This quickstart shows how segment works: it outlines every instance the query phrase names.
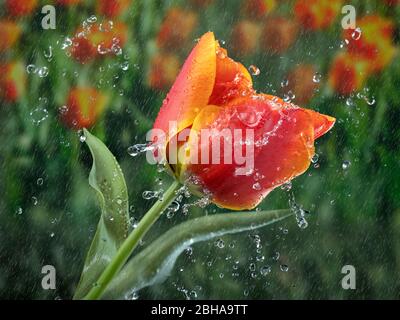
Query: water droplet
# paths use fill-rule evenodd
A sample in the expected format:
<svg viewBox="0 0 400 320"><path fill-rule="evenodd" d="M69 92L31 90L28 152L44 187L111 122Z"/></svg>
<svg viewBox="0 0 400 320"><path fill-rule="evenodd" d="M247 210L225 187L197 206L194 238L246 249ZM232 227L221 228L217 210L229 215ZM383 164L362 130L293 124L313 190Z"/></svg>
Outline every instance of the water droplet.
<svg viewBox="0 0 400 320"><path fill-rule="evenodd" d="M27 64L26 70L28 74L35 73L37 72L37 69L35 65L33 64L29 64L28 66Z"/></svg>
<svg viewBox="0 0 400 320"><path fill-rule="evenodd" d="M215 242L215 246L221 249L225 247L225 244L223 240L221 239L217 239Z"/></svg>
<svg viewBox="0 0 400 320"><path fill-rule="evenodd" d="M37 183L38 186L42 186L44 181L43 178L38 178L36 183Z"/></svg>
<svg viewBox="0 0 400 320"><path fill-rule="evenodd" d="M22 215L23 211L22 207L18 207L16 210L16 214L21 215Z"/></svg>
<svg viewBox="0 0 400 320"><path fill-rule="evenodd" d="M36 206L38 204L38 200L37 197L33 196L32 197L32 201L34 206Z"/></svg>
<svg viewBox="0 0 400 320"><path fill-rule="evenodd" d="M80 130L78 133L79 137L79 141L83 143L84 142L86 141L86 137L83 131L84 130Z"/></svg>
<svg viewBox="0 0 400 320"><path fill-rule="evenodd" d="M289 82L289 80L287 79L283 79L285 80L282 80L280 85L281 85L282 88L288 86Z"/></svg>
<svg viewBox="0 0 400 320"><path fill-rule="evenodd" d="M259 182L255 182L257 183L254 183L252 187L253 189L258 191L262 189L261 184Z"/></svg>
<svg viewBox="0 0 400 320"><path fill-rule="evenodd" d="M39 125L42 122L47 119L48 115L48 112L46 108L44 108L38 107L30 112L30 114L32 121L35 125Z"/></svg>
<svg viewBox="0 0 400 320"><path fill-rule="evenodd" d="M353 38L351 39L358 40L361 38L362 32L361 28L357 27L353 32L351 36Z"/></svg>
<svg viewBox="0 0 400 320"><path fill-rule="evenodd" d="M109 49L102 43L98 45L97 48L98 53L102 55L107 54L109 51Z"/></svg>
<svg viewBox="0 0 400 320"><path fill-rule="evenodd" d="M249 70L252 75L257 76L260 74L260 70L257 66L253 65L250 65Z"/></svg>
<svg viewBox="0 0 400 320"><path fill-rule="evenodd" d="M144 191L142 194L143 199L148 200L155 198L158 196L158 192L154 191Z"/></svg>
<svg viewBox="0 0 400 320"><path fill-rule="evenodd" d="M342 169L345 170L346 170L350 167L351 163L350 161L346 160L344 161L343 161L342 165Z"/></svg>
<svg viewBox="0 0 400 320"><path fill-rule="evenodd" d="M51 234L50 232L50 236L52 239L55 235L55 233L53 231Z"/></svg>
<svg viewBox="0 0 400 320"><path fill-rule="evenodd" d="M86 21L89 23L95 23L97 21L97 17L95 15L91 15Z"/></svg>
<svg viewBox="0 0 400 320"><path fill-rule="evenodd" d="M280 257L280 253L277 251L276 251L273 256L272 258L273 260L278 261Z"/></svg>
<svg viewBox="0 0 400 320"><path fill-rule="evenodd" d="M123 71L127 71L129 68L129 63L130 62L126 61L122 63L121 64L120 66Z"/></svg>
<svg viewBox="0 0 400 320"><path fill-rule="evenodd" d="M49 71L47 67L43 66L44 67L39 68L37 71L38 76L42 78L46 77L49 73Z"/></svg>
<svg viewBox="0 0 400 320"><path fill-rule="evenodd" d="M263 276L265 276L269 274L269 272L270 274L272 270L270 266L263 266L260 270L260 274Z"/></svg>
<svg viewBox="0 0 400 320"><path fill-rule="evenodd" d="M49 46L48 50L43 52L44 56L49 62L51 61L53 56L52 57L53 53L52 50L52 46Z"/></svg>
<svg viewBox="0 0 400 320"><path fill-rule="evenodd" d="M58 109L60 114L63 115L65 115L68 111L68 107L65 105L62 106L58 108L60 109Z"/></svg>
<svg viewBox="0 0 400 320"><path fill-rule="evenodd" d="M313 163L317 163L319 159L319 155L316 153L312 156L311 161Z"/></svg>
<svg viewBox="0 0 400 320"><path fill-rule="evenodd" d="M153 149L153 147L148 145L149 144L136 144L129 147L128 147L127 151L130 156L134 157L142 153Z"/></svg>
<svg viewBox="0 0 400 320"><path fill-rule="evenodd" d="M289 267L285 264L281 264L280 266L280 270L283 272L287 272L289 269Z"/></svg>
<svg viewBox="0 0 400 320"><path fill-rule="evenodd" d="M318 83L320 82L322 78L321 74L317 73L313 76L313 81L314 83Z"/></svg>

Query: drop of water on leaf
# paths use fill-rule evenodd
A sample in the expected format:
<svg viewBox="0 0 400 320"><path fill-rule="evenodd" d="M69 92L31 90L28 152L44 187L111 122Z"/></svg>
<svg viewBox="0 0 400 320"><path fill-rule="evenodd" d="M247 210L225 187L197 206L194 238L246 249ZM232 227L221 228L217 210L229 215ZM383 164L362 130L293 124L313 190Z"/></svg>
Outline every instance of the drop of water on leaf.
<svg viewBox="0 0 400 320"><path fill-rule="evenodd" d="M223 240L221 239L217 239L215 242L215 246L221 249L225 247L225 244Z"/></svg>
<svg viewBox="0 0 400 320"><path fill-rule="evenodd" d="M37 69L35 65L33 64L29 64L28 66L27 64L26 70L28 74L35 73L37 72Z"/></svg>
<svg viewBox="0 0 400 320"><path fill-rule="evenodd" d="M153 149L154 148L146 144L136 144L129 147L128 147L127 151L130 156L135 157L140 154Z"/></svg>
<svg viewBox="0 0 400 320"><path fill-rule="evenodd" d="M49 72L48 68L44 66L44 67L39 68L37 72L38 76L42 78L46 77L49 73Z"/></svg>
<svg viewBox="0 0 400 320"><path fill-rule="evenodd" d="M38 186L42 186L43 184L43 180L44 182L43 178L38 178L36 183L37 183Z"/></svg>

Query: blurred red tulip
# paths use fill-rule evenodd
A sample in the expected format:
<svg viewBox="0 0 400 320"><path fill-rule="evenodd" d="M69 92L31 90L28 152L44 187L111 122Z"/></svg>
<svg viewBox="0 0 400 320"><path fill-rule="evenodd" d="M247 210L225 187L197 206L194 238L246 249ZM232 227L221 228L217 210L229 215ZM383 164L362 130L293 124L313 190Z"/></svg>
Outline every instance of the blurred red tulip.
<svg viewBox="0 0 400 320"><path fill-rule="evenodd" d="M393 60L396 50L393 44L394 23L387 18L376 15L368 15L357 20L357 28L345 30L343 33L343 37L348 41L348 51L363 58L369 60L371 71L377 72L381 70Z"/></svg>
<svg viewBox="0 0 400 320"><path fill-rule="evenodd" d="M20 61L9 62L11 63L0 64L0 98L5 101L10 103L16 101L23 95L25 91L26 81L26 74L24 65Z"/></svg>
<svg viewBox="0 0 400 320"><path fill-rule="evenodd" d="M59 109L62 122L67 126L74 129L88 128L94 125L105 109L109 100L108 96L91 87L76 87L72 89L71 88L66 105Z"/></svg>
<svg viewBox="0 0 400 320"><path fill-rule="evenodd" d="M283 93L290 95L289 93L292 92L295 96L295 102L299 104L305 104L309 102L313 96L316 90L320 84L320 77L316 70L315 66L307 64L300 64L290 71L287 77L288 84L283 89Z"/></svg>
<svg viewBox="0 0 400 320"><path fill-rule="evenodd" d="M275 54L281 54L287 51L297 38L298 30L298 25L293 21L283 17L271 17L266 20L263 30L261 38L261 44L264 50L271 52Z"/></svg>
<svg viewBox="0 0 400 320"><path fill-rule="evenodd" d="M0 20L0 34L2 35L0 39L0 52L4 51L11 48L17 42L19 38L21 33L21 29L19 25L14 22L6 20Z"/></svg>
<svg viewBox="0 0 400 320"><path fill-rule="evenodd" d="M233 49L237 54L244 55L248 55L254 52L258 46L261 30L261 26L257 23L246 20L244 20L237 23L233 28L231 37L233 45Z"/></svg>
<svg viewBox="0 0 400 320"><path fill-rule="evenodd" d="M303 25L304 28L312 30L317 30L329 28L340 13L342 8L343 0L297 0L294 6L294 13L299 22Z"/></svg>
<svg viewBox="0 0 400 320"><path fill-rule="evenodd" d="M177 179L186 184L197 194L207 194L213 202L222 207L237 210L255 208L265 196L275 188L289 181L302 173L307 169L314 154L314 141L332 128L336 119L307 109L303 109L270 95L258 94L252 89L251 76L241 64L230 59L215 40L213 33L209 32L204 35L189 55L168 95L164 101L154 125L154 130L167 133L171 121L177 123L177 134L189 128L190 132L184 152L202 154L211 154L210 145L198 135L202 129L212 129L232 134L236 130L246 137L248 130L254 132L254 138L240 140L237 145L245 155L248 146L254 146L254 168L245 174L237 174L237 170L243 167L236 162L212 164L179 163L167 165ZM158 147L157 152L164 156L161 162L172 160L165 155L172 142L172 136L168 135L165 143L159 146L157 137L153 136L152 140ZM220 154L225 154L225 142L218 147L222 148Z"/></svg>
<svg viewBox="0 0 400 320"><path fill-rule="evenodd" d="M33 12L39 2L36 0L5 0L5 4L8 14L15 17L21 17L29 15Z"/></svg>
<svg viewBox="0 0 400 320"><path fill-rule="evenodd" d="M96 4L96 7L98 14L103 15L109 18L115 18L119 16L125 11L128 9L132 1L130 0L98 0Z"/></svg>
<svg viewBox="0 0 400 320"><path fill-rule="evenodd" d="M149 76L149 86L154 89L161 90L165 90L170 88L174 81L179 71L180 63L179 59L176 55L172 54L165 53L161 53L154 56L151 61L150 65Z"/></svg>
<svg viewBox="0 0 400 320"><path fill-rule="evenodd" d="M198 18L196 13L175 7L170 9L167 13L161 25L157 38L157 44L160 48L173 50L176 49L181 48L184 43L188 40L195 28L197 24Z"/></svg>
<svg viewBox="0 0 400 320"><path fill-rule="evenodd" d="M256 18L261 18L272 11L276 6L276 0L244 0L243 6L243 10L246 16Z"/></svg>
<svg viewBox="0 0 400 320"><path fill-rule="evenodd" d="M126 44L128 29L126 25L120 22L115 22L111 24L103 23L108 25L106 26L97 23L90 25L87 29L83 28L79 28L72 40L71 53L74 58L81 63L85 63L95 58L103 55L118 54L122 53L122 47Z"/></svg>
<svg viewBox="0 0 400 320"><path fill-rule="evenodd" d="M332 88L338 93L342 95L349 95L353 93L362 89L368 76L370 73L370 68L369 64L367 60L363 60L356 56L346 52L342 52L337 55L333 61L329 73L329 83Z"/></svg>

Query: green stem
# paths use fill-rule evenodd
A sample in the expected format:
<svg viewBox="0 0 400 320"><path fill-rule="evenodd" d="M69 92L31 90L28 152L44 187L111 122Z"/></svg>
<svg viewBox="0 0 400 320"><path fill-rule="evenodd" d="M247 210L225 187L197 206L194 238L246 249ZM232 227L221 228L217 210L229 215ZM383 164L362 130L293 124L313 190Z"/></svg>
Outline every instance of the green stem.
<svg viewBox="0 0 400 320"><path fill-rule="evenodd" d="M164 194L162 200L156 202L144 216L140 221L137 226L130 234L123 243L112 260L103 272L96 283L84 298L87 300L94 300L100 298L102 294L110 282L126 262L140 241L151 227L175 198L176 196L176 192L180 186L179 182L175 181Z"/></svg>

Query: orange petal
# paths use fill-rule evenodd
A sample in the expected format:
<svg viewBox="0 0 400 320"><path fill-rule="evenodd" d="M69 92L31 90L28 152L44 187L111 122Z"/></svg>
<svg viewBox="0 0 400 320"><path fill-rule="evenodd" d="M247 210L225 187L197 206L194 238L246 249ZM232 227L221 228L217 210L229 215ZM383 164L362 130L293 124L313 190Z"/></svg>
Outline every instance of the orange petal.
<svg viewBox="0 0 400 320"><path fill-rule="evenodd" d="M247 69L241 64L228 57L225 49L217 47L216 72L216 77L213 91L208 104L215 105L223 105L229 102L232 98L236 98L237 96L241 96L244 91L252 91L252 79Z"/></svg>
<svg viewBox="0 0 400 320"><path fill-rule="evenodd" d="M314 140L318 139L320 137L326 133L334 126L336 119L333 117L327 115L321 114L312 110L304 109L308 112L311 117L312 120L314 125Z"/></svg>
<svg viewBox="0 0 400 320"><path fill-rule="evenodd" d="M333 118L319 114L310 110L300 108L288 103L281 104L278 100L268 99L272 96L259 95L242 99L238 99L225 107L208 106L198 115L191 129L197 132L205 128L213 128L221 130L226 130L222 137L234 136L234 130L242 130L242 139L254 146L254 162L253 171L249 170L247 175L237 174L239 168L243 168L232 153L232 163L226 162L224 157L225 147L221 141L220 149L220 163L212 163L211 143L206 143L199 138L200 142L198 146L199 164L190 163L182 173L181 179L188 178L198 182L199 191L205 193L209 192L213 202L223 207L236 210L250 209L256 206L274 189L301 174L308 168L311 158L314 154L314 142L316 135L320 136L332 126ZM254 140L249 142L246 138L246 129L254 129ZM201 163L202 153L209 153L209 163ZM191 134L189 145L190 150L197 147ZM245 155L245 144L242 142L242 154Z"/></svg>
<svg viewBox="0 0 400 320"><path fill-rule="evenodd" d="M160 129L167 133L170 121L176 121L178 132L192 124L197 114L207 105L214 86L216 70L216 44L213 32L209 32L203 35L185 62L176 80L164 101L154 125L154 129Z"/></svg>

